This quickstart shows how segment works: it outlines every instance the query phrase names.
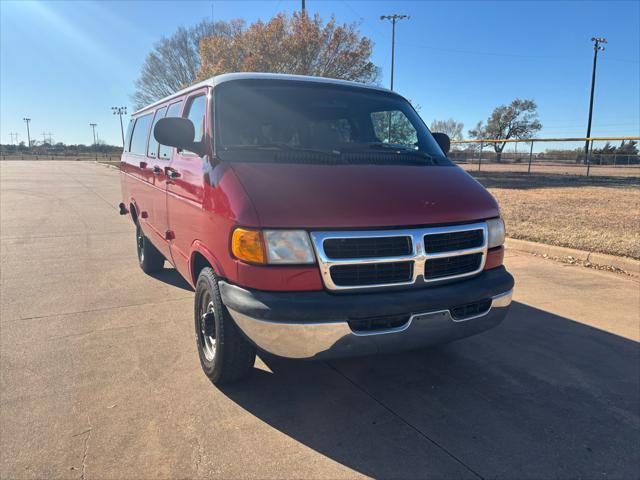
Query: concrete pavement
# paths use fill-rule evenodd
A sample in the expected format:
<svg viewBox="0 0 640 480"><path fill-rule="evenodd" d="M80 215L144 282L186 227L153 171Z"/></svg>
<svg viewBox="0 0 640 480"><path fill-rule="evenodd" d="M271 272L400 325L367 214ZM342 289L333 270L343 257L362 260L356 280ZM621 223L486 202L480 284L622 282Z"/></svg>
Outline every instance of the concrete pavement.
<svg viewBox="0 0 640 480"><path fill-rule="evenodd" d="M505 324L485 334L431 350L387 356L322 363L303 363L263 357L248 382L219 390L201 372L193 339L192 292L171 268L155 278L144 275L136 265L134 230L129 218L118 216L119 188L117 171L91 162L0 162L0 318L0 478L351 478L361 476L409 478L637 478L640 465L640 287L636 279L510 252L505 261L517 280L515 302Z"/></svg>

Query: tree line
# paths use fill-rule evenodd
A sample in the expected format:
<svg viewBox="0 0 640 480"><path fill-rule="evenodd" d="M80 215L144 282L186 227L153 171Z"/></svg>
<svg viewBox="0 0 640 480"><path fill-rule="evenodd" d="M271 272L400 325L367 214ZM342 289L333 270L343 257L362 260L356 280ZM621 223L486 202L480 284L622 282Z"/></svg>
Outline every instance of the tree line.
<svg viewBox="0 0 640 480"><path fill-rule="evenodd" d="M97 152L103 154L118 154L122 153L122 146L109 145L102 141L98 141L98 145L70 144L66 144L62 142L53 143L33 141L31 148L27 147L26 142L22 141L18 144L0 144L0 150L3 155L24 154L29 153L29 155L58 155L63 156L83 154L94 154Z"/></svg>

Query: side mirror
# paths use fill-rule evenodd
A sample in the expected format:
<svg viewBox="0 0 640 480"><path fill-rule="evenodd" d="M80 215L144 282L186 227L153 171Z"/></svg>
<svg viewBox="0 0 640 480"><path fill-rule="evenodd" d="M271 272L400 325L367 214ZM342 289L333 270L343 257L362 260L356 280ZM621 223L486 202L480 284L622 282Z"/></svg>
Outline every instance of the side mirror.
<svg viewBox="0 0 640 480"><path fill-rule="evenodd" d="M154 137L159 144L174 147L183 150L187 150L195 153L200 156L204 155L204 149L200 142L194 142L195 130L193 123L188 118L174 117L166 117L158 121L155 126L153 133Z"/></svg>
<svg viewBox="0 0 640 480"><path fill-rule="evenodd" d="M449 153L451 144L450 138L447 134L443 133L432 133L432 135L438 144L445 154L445 155Z"/></svg>

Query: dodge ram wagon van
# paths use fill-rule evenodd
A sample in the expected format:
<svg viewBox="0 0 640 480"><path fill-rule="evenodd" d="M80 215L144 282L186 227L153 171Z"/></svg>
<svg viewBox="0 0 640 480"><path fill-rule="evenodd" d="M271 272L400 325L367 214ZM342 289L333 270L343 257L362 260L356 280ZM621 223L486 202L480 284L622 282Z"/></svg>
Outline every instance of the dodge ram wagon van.
<svg viewBox="0 0 640 480"><path fill-rule="evenodd" d="M214 383L231 382L249 373L257 351L298 359L325 359L419 348L476 334L499 324L507 313L515 281L503 266L504 225L496 201L481 185L447 158L449 139L445 134L431 133L408 101L398 94L378 87L331 79L277 74L242 73L221 75L188 88L133 113L121 162L122 214L130 214L135 225L138 260L143 272L157 272L167 260L195 289L194 321L197 347L203 371Z"/></svg>

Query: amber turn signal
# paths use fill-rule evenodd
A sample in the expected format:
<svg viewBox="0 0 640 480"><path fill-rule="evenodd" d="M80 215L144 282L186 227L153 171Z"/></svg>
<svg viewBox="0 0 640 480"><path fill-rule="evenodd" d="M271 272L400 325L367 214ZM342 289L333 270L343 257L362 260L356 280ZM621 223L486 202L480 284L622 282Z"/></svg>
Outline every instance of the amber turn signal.
<svg viewBox="0 0 640 480"><path fill-rule="evenodd" d="M232 252L235 257L241 260L251 263L262 264L266 264L266 258L264 244L261 231L249 230L241 228L238 228L233 231L232 240Z"/></svg>

